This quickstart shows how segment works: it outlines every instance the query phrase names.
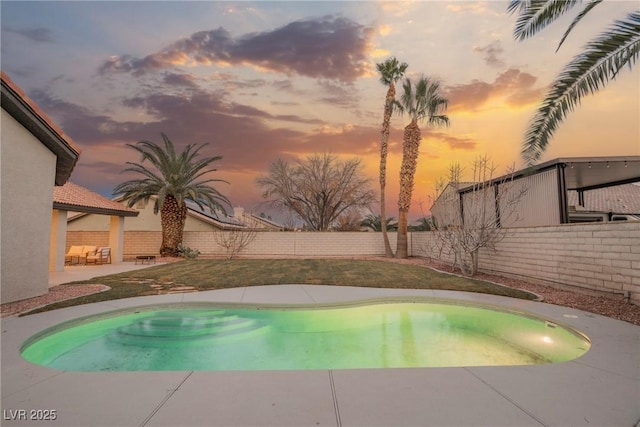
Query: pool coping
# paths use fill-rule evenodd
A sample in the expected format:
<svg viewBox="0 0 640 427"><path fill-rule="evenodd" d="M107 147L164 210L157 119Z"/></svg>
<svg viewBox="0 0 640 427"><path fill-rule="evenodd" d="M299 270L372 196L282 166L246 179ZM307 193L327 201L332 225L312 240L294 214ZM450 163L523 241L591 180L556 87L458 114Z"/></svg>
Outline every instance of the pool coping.
<svg viewBox="0 0 640 427"><path fill-rule="evenodd" d="M624 322L578 310L538 302L481 294L451 291L371 288L313 285L269 285L201 292L132 298L84 305L27 316L2 318L2 425L114 426L119 425L157 426L190 425L290 425L294 426L319 425L411 425L494 426L637 425L640 415L640 327ZM511 310L527 312L571 327L587 335L592 342L591 349L583 356L572 361L549 365L499 367L356 369L348 370L274 371L186 371L93 373L60 371L31 364L20 357L19 348L29 337L55 324L81 317L132 306L185 302L208 302L266 304L321 304L342 303L374 298L410 296L436 298L497 305ZM44 417L46 410L55 410L56 420L22 419L23 410L26 418Z"/></svg>

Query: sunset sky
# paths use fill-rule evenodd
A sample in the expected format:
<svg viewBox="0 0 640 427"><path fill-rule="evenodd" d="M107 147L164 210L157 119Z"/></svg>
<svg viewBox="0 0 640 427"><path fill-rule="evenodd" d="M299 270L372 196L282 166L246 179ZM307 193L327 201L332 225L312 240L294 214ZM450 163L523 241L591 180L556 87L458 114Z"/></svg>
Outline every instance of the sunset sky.
<svg viewBox="0 0 640 427"><path fill-rule="evenodd" d="M160 142L163 131L180 147L190 143L209 143L205 153L224 156L214 177L230 181L217 187L237 206L269 212L258 204L263 200L254 180L278 157L293 159L316 153L330 152L343 157L360 157L374 189L378 190L380 128L386 89L379 81L374 65L392 55L409 64L408 77L415 78L422 74L440 79L449 104L450 128L440 129L422 127L423 135L411 219L427 214L435 180L445 175L450 162L459 161L464 167L478 154L489 154L503 171L509 165L523 166L519 155L525 128L554 77L585 43L638 6L637 1L605 1L577 27L557 54L554 49L571 19L567 16L530 40L516 43L511 35L516 17L506 14L507 2L418 1L414 2L208 2L133 1L17 2L1 1L1 68L84 150L70 180L109 197L114 186L130 177L120 173L126 161L140 161L135 152L124 145L144 139ZM573 156L640 155L640 68L636 65L598 94L584 99L579 109L564 122L541 161ZM401 157L402 131L409 119L397 116L392 119L387 191L388 215L397 216L398 173Z"/></svg>

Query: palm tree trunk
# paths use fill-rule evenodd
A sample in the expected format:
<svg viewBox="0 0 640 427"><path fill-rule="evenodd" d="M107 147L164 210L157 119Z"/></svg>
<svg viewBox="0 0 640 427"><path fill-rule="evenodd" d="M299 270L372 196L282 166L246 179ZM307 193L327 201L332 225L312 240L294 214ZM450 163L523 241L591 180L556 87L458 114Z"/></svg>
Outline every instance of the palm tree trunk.
<svg viewBox="0 0 640 427"><path fill-rule="evenodd" d="M399 210L398 234L397 241L396 258L408 258L408 253L407 233L408 231L408 214L411 204L412 193L414 184L414 176L416 171L421 137L421 133L416 118L410 124L405 127L403 141L403 156L400 174L400 192L398 204Z"/></svg>
<svg viewBox="0 0 640 427"><path fill-rule="evenodd" d="M183 234L187 209L185 203L179 204L175 197L167 195L160 211L161 216L162 236L162 242L160 250L161 256L175 257L179 256L178 247L182 244Z"/></svg>
<svg viewBox="0 0 640 427"><path fill-rule="evenodd" d="M380 211L381 223L381 229L383 237L384 244L385 250L385 255L392 258L394 255L389 241L387 227L386 213L386 209L385 202L386 204L385 193L385 186L381 181Z"/></svg>
<svg viewBox="0 0 640 427"><path fill-rule="evenodd" d="M397 241L396 258L404 259L408 257L408 238L407 234L408 224L408 211L400 210L399 209L398 224Z"/></svg>
<svg viewBox="0 0 640 427"><path fill-rule="evenodd" d="M388 150L388 142L390 130L390 121L393 110L393 102L396 92L394 83L390 82L386 97L383 124L381 134L381 154L379 180L380 180L380 205L381 227L385 250L386 257L393 257L394 255L390 245L387 231L386 210L386 199L385 195L386 183L386 166Z"/></svg>

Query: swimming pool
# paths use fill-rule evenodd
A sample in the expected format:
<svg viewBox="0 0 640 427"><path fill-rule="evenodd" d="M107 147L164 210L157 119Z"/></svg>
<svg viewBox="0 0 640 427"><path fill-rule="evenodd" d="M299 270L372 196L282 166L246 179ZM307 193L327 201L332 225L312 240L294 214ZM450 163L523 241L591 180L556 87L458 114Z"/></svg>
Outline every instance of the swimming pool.
<svg viewBox="0 0 640 427"><path fill-rule="evenodd" d="M398 299L371 300L329 306L309 305L288 306L198 303L143 306L79 319L52 327L28 339L21 349L22 357L32 363L66 371L155 371L178 370L280 370L325 369L528 365L563 362L580 357L590 349L590 341L585 335L573 329L524 312L508 311L497 307L424 298Z"/></svg>

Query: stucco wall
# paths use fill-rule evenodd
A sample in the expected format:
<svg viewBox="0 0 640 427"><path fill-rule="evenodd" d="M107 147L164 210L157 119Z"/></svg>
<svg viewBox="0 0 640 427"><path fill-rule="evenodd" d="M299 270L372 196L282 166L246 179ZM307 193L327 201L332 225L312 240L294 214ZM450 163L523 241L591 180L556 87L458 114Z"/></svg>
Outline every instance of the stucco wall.
<svg viewBox="0 0 640 427"><path fill-rule="evenodd" d="M139 215L136 217L129 217L125 218L125 230L130 231L161 232L160 214L153 214L153 203L152 201L143 208L139 205L133 207L139 210ZM110 224L110 217L105 215L87 214L74 219L68 223L68 231L108 231ZM187 215L185 223L185 231L211 231L217 229L211 225Z"/></svg>
<svg viewBox="0 0 640 427"><path fill-rule="evenodd" d="M48 291L49 253L56 156L3 109L1 118L0 159L1 234L0 275L1 301L5 303L44 294Z"/></svg>

